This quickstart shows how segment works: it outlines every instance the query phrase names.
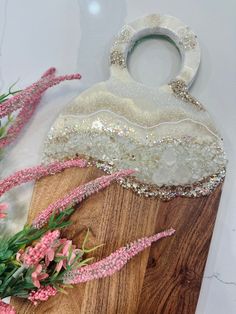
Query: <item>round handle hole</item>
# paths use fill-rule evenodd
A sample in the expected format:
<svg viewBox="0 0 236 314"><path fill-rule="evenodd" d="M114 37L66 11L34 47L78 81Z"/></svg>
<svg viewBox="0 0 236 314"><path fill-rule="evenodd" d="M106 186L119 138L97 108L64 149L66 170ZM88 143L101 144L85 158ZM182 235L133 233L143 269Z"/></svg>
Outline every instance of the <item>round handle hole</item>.
<svg viewBox="0 0 236 314"><path fill-rule="evenodd" d="M128 55L128 69L132 77L137 81L151 87L157 87L166 84L172 80L180 72L181 64L181 56L179 51L174 42L167 37L162 35L152 35L137 41Z"/></svg>

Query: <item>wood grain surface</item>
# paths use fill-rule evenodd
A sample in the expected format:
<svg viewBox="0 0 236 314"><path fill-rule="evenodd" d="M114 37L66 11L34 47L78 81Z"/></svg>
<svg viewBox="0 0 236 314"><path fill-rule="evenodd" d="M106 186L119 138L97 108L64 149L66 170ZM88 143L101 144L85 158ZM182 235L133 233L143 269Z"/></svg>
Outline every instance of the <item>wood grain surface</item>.
<svg viewBox="0 0 236 314"><path fill-rule="evenodd" d="M16 308L19 314L45 313L50 314L134 314L138 313L143 314L162 313L179 314L183 313L190 314L195 312L205 265L211 239L221 193L221 186L216 189L214 193L209 196L195 199L183 198L177 198L168 202L138 196L131 191L125 189L115 183L103 191L90 197L82 203L72 217L74 224L69 229L64 231L64 236L72 238L75 243L81 242L89 226L91 233L89 244L94 245L105 243L105 245L92 253L97 260L108 255L119 247L136 239L172 227L176 229L175 235L155 243L151 247L132 259L120 272L110 277L81 284L72 289L68 289L68 295L59 294L36 307L26 300L12 298L11 302ZM29 216L29 222L45 207L75 187L97 177L102 174L99 170L92 168L85 169L69 169L59 174L42 179L35 184Z"/></svg>

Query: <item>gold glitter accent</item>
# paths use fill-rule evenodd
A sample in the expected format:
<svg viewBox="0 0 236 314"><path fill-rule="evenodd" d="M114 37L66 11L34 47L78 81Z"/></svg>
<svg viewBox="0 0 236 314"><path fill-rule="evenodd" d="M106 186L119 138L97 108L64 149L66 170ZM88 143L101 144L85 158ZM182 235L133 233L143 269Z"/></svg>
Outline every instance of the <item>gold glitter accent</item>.
<svg viewBox="0 0 236 314"><path fill-rule="evenodd" d="M117 50L113 50L111 53L110 58L110 63L113 65L117 65L123 68L126 68L126 63L125 58L122 52L121 52Z"/></svg>
<svg viewBox="0 0 236 314"><path fill-rule="evenodd" d="M201 103L189 93L186 85L184 81L182 80L174 80L169 83L169 85L171 88L174 94L179 98L188 103L190 103L195 106L199 108L199 110L205 110Z"/></svg>
<svg viewBox="0 0 236 314"><path fill-rule="evenodd" d="M119 182L124 188L133 190L136 193L141 196L148 197L155 197L159 198L164 201L168 201L174 198L179 197L183 197L194 198L199 197L206 196L212 193L216 189L218 185L224 181L226 171L224 167L220 172L189 185L185 185L171 186L164 185L160 187L154 184L146 184L139 181L136 178L132 177L121 179L120 178ZM108 174L110 174L116 171L112 165L98 161L92 163L98 168L102 170Z"/></svg>
<svg viewBox="0 0 236 314"><path fill-rule="evenodd" d="M117 37L116 38L115 42L113 43L113 47L117 45L128 43L130 40L134 31L131 26L127 25L125 25L121 30Z"/></svg>
<svg viewBox="0 0 236 314"><path fill-rule="evenodd" d="M177 197L195 198L209 195L223 182L225 177L226 171L224 166L218 173L214 174L196 182L193 184L173 186L168 186L166 185L160 186L153 184L146 184L138 180L134 177L130 176L126 178L119 179L118 182L123 188L130 189L136 193L140 196L149 197L156 197L164 201L169 201ZM87 166L90 167L94 166L108 174L111 174L117 171L117 170L113 163L107 163L103 161L94 159L83 154L75 154L70 157L82 158L88 160Z"/></svg>

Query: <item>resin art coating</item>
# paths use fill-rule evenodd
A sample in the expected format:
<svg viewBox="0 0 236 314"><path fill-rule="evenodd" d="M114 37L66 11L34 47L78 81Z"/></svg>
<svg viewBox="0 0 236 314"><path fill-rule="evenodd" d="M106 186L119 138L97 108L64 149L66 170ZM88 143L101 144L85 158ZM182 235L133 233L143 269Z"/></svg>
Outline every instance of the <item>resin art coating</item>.
<svg viewBox="0 0 236 314"><path fill-rule="evenodd" d="M194 33L175 17L155 14L137 20L123 27L113 44L110 56L110 65L111 75L109 80L97 84L84 92L70 103L60 115L52 127L46 140L44 155L44 162L50 162L80 156L87 158L89 164L95 165L109 174L121 169L132 169L136 170L132 177L127 179L121 179L120 182L124 187L132 189L140 195L160 197L165 200L169 200L177 196L194 197L208 195L223 181L225 174L226 160L222 139L214 123L205 108L197 99L190 95L188 89L195 77L200 63L200 50L198 41ZM156 88L152 88L136 81L130 76L127 66L127 57L137 40L153 34L168 36L179 49L182 59L182 66L179 75L167 84Z"/></svg>

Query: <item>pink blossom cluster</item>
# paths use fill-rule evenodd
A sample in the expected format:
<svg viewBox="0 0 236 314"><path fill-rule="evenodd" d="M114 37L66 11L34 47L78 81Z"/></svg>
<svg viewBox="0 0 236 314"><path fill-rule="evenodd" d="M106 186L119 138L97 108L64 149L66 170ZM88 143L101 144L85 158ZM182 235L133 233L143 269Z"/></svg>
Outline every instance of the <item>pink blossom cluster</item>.
<svg viewBox="0 0 236 314"><path fill-rule="evenodd" d="M0 314L16 314L16 312L13 307L9 304L7 304L0 299Z"/></svg>
<svg viewBox="0 0 236 314"><path fill-rule="evenodd" d="M50 263L53 262L53 270L59 273L63 267L65 269L69 266L73 265L74 262L78 260L77 255L80 259L83 255L83 251L77 248L72 243L72 241L65 238L59 238L60 234L59 230L50 231L46 234L33 246L27 247L25 250L21 249L17 254L17 261L22 262L25 267L32 267L32 272L31 276L34 286L41 289L41 281L49 277L49 271L51 267Z"/></svg>
<svg viewBox="0 0 236 314"><path fill-rule="evenodd" d="M145 237L131 243L119 249L107 257L93 264L81 267L79 264L83 255L84 251L72 244L72 241L64 238L59 238L60 234L58 230L50 232L43 236L41 240L33 247L27 248L26 251L20 254L20 260L29 267L33 267L32 278L32 282L37 289L30 292L28 299L37 305L38 301L46 301L50 296L54 296L57 292L57 289L50 285L45 287L42 283L43 280L49 277L49 269L54 272L60 273L63 267L65 272L62 278L65 285L72 284L76 284L89 281L95 279L110 276L121 269L130 259L146 248L150 246L153 242L165 237L171 236L176 231L173 229L169 229L149 237ZM69 265L73 270L68 270Z"/></svg>
<svg viewBox="0 0 236 314"><path fill-rule="evenodd" d="M95 263L69 271L64 274L63 279L65 284L77 284L82 282L86 282L91 280L100 278L110 276L121 269L130 259L146 248L150 246L153 242L165 237L171 236L175 231L174 229L171 229L158 233L156 235L149 237L145 237L134 242L126 246L119 249L107 257Z"/></svg>
<svg viewBox="0 0 236 314"><path fill-rule="evenodd" d="M57 239L59 239L60 234L59 230L53 230L55 231L50 231L41 238L41 239L35 246L27 247L26 251L20 256L17 258L23 261L23 263L27 266L37 265L43 258L47 257L49 261L52 261L54 257L54 245Z"/></svg>
<svg viewBox="0 0 236 314"><path fill-rule="evenodd" d="M55 296L57 292L57 291L53 286L47 285L49 286L42 287L37 290L34 290L30 292L28 299L35 305L39 304L38 303L38 301L46 301L51 296Z"/></svg>
<svg viewBox="0 0 236 314"><path fill-rule="evenodd" d="M79 203L87 197L94 193L99 191L110 185L113 181L129 175L135 172L132 170L122 170L109 175L100 177L81 186L80 186L72 191L64 197L53 203L40 213L33 222L33 226L38 229L47 223L50 217L53 213L57 213L59 211L65 210L68 206L72 206Z"/></svg>
<svg viewBox="0 0 236 314"><path fill-rule="evenodd" d="M14 187L19 185L33 180L37 180L45 176L52 175L60 172L65 169L73 167L78 167L82 168L87 166L87 161L83 159L71 159L73 160L69 160L60 162L61 161L54 162L44 166L45 165L40 165L35 167L27 168L23 170L18 171L6 178L0 181L0 196L1 196L8 191Z"/></svg>
<svg viewBox="0 0 236 314"><path fill-rule="evenodd" d="M76 80L81 78L81 75L77 73L78 74L67 75L56 77L55 74L56 68L51 68L46 71L38 81L12 97L0 104L0 118L6 116L19 109L21 109L17 117L14 122L9 128L5 137L0 140L0 148L3 148L13 142L17 136L24 126L29 120L33 114L44 92L49 88L58 84L63 81L68 80Z"/></svg>
<svg viewBox="0 0 236 314"><path fill-rule="evenodd" d="M63 267L66 271L63 277L64 284L76 284L89 281L95 279L110 276L121 269L130 259L159 239L170 236L176 231L173 229L169 229L152 236L142 238L129 244L119 249L107 257L93 264L82 267L76 266L75 262L79 262L83 254L83 250L78 249L75 245L72 244L72 241L64 238L59 239L60 234L57 230L46 234L33 248L26 249L26 253L29 256L22 255L25 264L33 267L32 278L33 283L38 290L31 291L29 298L35 305L39 301L43 301L47 300L49 296L56 294L56 289L50 286L49 287L42 286L41 281L49 277L48 270L52 261L55 262L54 269L58 274ZM72 266L73 270L68 271L68 266ZM35 254L36 258L33 258L33 254Z"/></svg>

